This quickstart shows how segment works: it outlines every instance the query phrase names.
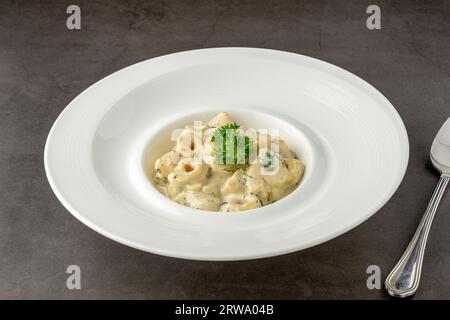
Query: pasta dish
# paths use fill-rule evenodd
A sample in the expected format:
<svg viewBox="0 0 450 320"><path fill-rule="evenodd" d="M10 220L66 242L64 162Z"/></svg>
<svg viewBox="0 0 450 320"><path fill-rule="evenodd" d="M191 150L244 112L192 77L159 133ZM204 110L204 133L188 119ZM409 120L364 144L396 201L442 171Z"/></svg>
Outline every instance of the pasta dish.
<svg viewBox="0 0 450 320"><path fill-rule="evenodd" d="M255 209L276 202L292 192L299 184L304 174L305 166L289 148L285 141L279 138L275 130L271 131L248 129L238 124L234 123L228 113L221 112L205 125L196 122L192 125L187 125L176 134L176 143L174 147L154 162L153 185L164 195L180 204L200 210L229 212Z"/></svg>

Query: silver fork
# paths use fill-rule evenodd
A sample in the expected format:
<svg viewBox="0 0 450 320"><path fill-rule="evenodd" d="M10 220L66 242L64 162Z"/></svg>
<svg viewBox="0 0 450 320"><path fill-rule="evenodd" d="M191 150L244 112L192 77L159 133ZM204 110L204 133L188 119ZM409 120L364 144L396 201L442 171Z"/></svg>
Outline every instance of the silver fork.
<svg viewBox="0 0 450 320"><path fill-rule="evenodd" d="M405 297L413 295L417 290L419 285L423 260L427 239L434 216L443 194L450 179L450 119L449 117L437 134L432 145L430 155L431 161L434 166L441 174L439 181L435 189L429 204L411 241L397 264L390 273L385 282L385 288L391 296L398 297Z"/></svg>

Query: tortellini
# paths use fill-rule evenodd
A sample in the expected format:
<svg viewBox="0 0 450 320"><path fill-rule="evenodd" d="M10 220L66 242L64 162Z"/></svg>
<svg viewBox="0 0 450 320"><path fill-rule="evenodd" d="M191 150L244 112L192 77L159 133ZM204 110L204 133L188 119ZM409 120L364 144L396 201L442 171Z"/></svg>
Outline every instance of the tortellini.
<svg viewBox="0 0 450 320"><path fill-rule="evenodd" d="M178 136L176 143L172 150L161 156L154 164L153 183L162 194L180 204L193 208L202 210L232 212L259 208L279 200L289 194L298 186L305 172L305 166L288 147L285 141L266 134L260 134L258 141L254 144L257 148L257 159L253 162L237 165L219 164L215 161L217 142L211 139L212 131L234 124L229 114L225 112L220 112L206 125L199 128L189 125L184 128Z"/></svg>

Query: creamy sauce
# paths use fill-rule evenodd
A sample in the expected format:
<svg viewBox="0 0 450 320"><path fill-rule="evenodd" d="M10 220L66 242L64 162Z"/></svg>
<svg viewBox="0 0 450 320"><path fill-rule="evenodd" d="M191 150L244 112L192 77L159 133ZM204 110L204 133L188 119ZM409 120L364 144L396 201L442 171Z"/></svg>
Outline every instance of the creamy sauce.
<svg viewBox="0 0 450 320"><path fill-rule="evenodd" d="M154 166L153 183L163 195L183 205L196 209L212 211L241 211L261 207L279 200L293 191L299 184L304 174L305 166L289 148L283 140L277 139L275 144L273 136L265 135L254 142L258 161L240 165L232 164L219 164L216 158L217 146L208 133L233 122L228 113L220 112L207 125L200 128L186 127L178 137L177 142L173 149L156 160ZM202 160L198 161L194 158L200 154Z"/></svg>

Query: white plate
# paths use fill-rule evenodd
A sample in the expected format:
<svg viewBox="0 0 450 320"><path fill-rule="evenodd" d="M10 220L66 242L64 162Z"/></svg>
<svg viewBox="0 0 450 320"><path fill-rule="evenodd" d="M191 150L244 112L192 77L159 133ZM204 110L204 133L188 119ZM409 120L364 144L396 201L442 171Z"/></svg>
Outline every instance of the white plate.
<svg viewBox="0 0 450 320"><path fill-rule="evenodd" d="M409 147L405 128L395 109L384 96L367 83L349 72L327 63L297 54L265 49L241 48L216 48L177 53L148 60L118 71L93 85L72 101L57 119L49 134L45 151L45 166L49 182L57 197L72 214L95 231L126 245L162 255L201 260L240 260L277 255L307 248L342 234L370 217L392 196L403 178L408 163ZM240 213L208 213L181 206L160 195L147 179L143 169L143 163L154 159L170 147L169 130L196 119L206 119L221 110L230 112L240 123L251 126L277 128L293 149L300 153L307 166L305 178L298 189L280 201L265 207Z"/></svg>

